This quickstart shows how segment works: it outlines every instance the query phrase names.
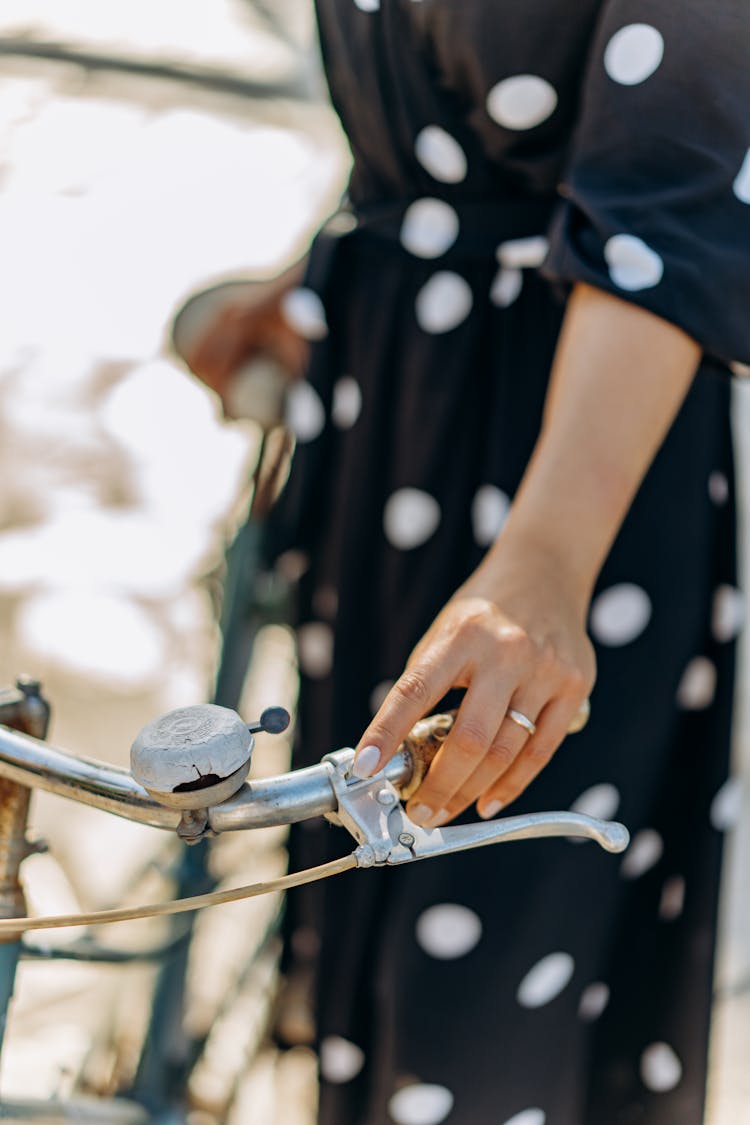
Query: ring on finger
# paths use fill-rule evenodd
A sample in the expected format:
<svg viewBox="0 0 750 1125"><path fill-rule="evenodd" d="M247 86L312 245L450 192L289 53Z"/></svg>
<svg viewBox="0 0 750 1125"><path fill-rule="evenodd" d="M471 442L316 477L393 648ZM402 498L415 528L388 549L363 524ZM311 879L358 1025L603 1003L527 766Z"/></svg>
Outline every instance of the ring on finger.
<svg viewBox="0 0 750 1125"><path fill-rule="evenodd" d="M529 733L528 734L533 736L536 732L536 724L527 716L523 713L515 709L509 708L505 716Z"/></svg>

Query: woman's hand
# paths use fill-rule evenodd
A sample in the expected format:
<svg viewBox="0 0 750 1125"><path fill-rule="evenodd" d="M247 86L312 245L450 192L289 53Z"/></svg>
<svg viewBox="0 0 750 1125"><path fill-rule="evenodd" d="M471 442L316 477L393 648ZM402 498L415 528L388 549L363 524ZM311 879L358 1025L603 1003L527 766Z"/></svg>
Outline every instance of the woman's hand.
<svg viewBox="0 0 750 1125"><path fill-rule="evenodd" d="M491 816L520 793L553 755L594 682L594 655L585 633L585 620L596 578L643 476L665 436L692 382L701 354L699 346L678 327L633 304L580 283L569 299L546 400L542 431L501 535L476 571L436 618L361 740L354 771L367 777L391 757L410 728L455 685L468 689L454 725L423 784L408 804L411 817L425 826L445 822L477 798L481 815ZM537 726L533 734L509 717L511 709Z"/></svg>
<svg viewBox="0 0 750 1125"><path fill-rule="evenodd" d="M409 802L408 813L415 822L430 828L446 822L477 800L479 814L489 818L517 797L550 760L595 683L595 658L584 628L585 615L572 592L566 591L546 559L534 562L527 556L523 566L513 564L490 576L479 569L445 606L412 653L406 667L361 739L355 771L360 777L383 767L416 721L433 708L451 687L467 688L452 729L433 762L427 777ZM508 715L513 709L537 727L533 734Z"/></svg>
<svg viewBox="0 0 750 1125"><path fill-rule="evenodd" d="M220 397L226 413L230 414L231 387L234 376L243 365L257 356L263 355L275 360L292 380L301 378L308 364L309 344L290 322L284 312L284 297L302 280L303 264L298 263L277 278L262 300L244 303L235 302L222 309L199 337L184 358L191 370Z"/></svg>

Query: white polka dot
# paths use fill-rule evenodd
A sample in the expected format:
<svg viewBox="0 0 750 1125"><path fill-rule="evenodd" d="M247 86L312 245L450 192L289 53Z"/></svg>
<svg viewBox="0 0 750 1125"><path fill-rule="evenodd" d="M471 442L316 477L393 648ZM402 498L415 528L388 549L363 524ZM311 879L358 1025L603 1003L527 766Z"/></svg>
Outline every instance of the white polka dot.
<svg viewBox="0 0 750 1125"><path fill-rule="evenodd" d="M709 706L714 699L717 677L717 671L714 663L704 656L699 656L692 659L685 668L677 690L677 701L679 706L686 710L702 710Z"/></svg>
<svg viewBox="0 0 750 1125"><path fill-rule="evenodd" d="M447 1117L451 1111L454 1103L454 1098L450 1090L443 1086L435 1084L412 1084L397 1091L389 1100L388 1111L392 1121L399 1125L440 1125Z"/></svg>
<svg viewBox="0 0 750 1125"><path fill-rule="evenodd" d="M725 474L717 470L712 472L709 476L708 483L708 491L711 501L718 506L722 506L727 502L729 495L729 486L727 478Z"/></svg>
<svg viewBox="0 0 750 1125"><path fill-rule="evenodd" d="M604 256L608 266L610 276L614 284L625 291L637 291L655 286L659 283L663 275L663 263L661 257L641 239L627 234L619 234L608 239L604 247Z"/></svg>
<svg viewBox="0 0 750 1125"><path fill-rule="evenodd" d="M378 10L380 6L380 0L354 0L355 6L365 12L372 12Z"/></svg>
<svg viewBox="0 0 750 1125"><path fill-rule="evenodd" d="M644 81L654 73L661 63L664 52L664 41L659 31L651 25L640 23L625 26L611 37L604 52L604 64L607 74L615 81L624 85L635 85Z"/></svg>
<svg viewBox="0 0 750 1125"><path fill-rule="evenodd" d="M744 623L744 598L741 591L731 585L725 584L717 588L714 595L712 611L712 634L718 642L727 642L735 638L741 630Z"/></svg>
<svg viewBox="0 0 750 1125"><path fill-rule="evenodd" d="M333 661L333 651L334 639L331 627L323 622L309 622L297 628L297 640L300 666L302 671L312 679L322 679L330 673Z"/></svg>
<svg viewBox="0 0 750 1125"><path fill-rule="evenodd" d="M355 424L361 411L362 403L362 394L358 382L351 376L344 376L335 383L333 390L331 414L333 422L339 429L349 429Z"/></svg>
<svg viewBox="0 0 750 1125"><path fill-rule="evenodd" d="M439 525L441 517L440 507L434 497L421 490L413 488L403 488L393 493L385 505L383 520L386 537L394 547L406 550L422 545L432 536Z"/></svg>
<svg viewBox="0 0 750 1125"><path fill-rule="evenodd" d="M364 1064L364 1054L361 1049L347 1039L337 1036L327 1036L320 1043L320 1070L323 1077L329 1082L340 1084L348 1082L354 1078L361 1070Z"/></svg>
<svg viewBox="0 0 750 1125"><path fill-rule="evenodd" d="M502 1125L545 1125L546 1121L546 1114L540 1109L535 1107L526 1109L506 1120Z"/></svg>
<svg viewBox="0 0 750 1125"><path fill-rule="evenodd" d="M426 953L435 958L443 960L450 960L464 956L478 944L482 935L482 922L474 911L462 905L451 903L444 903L429 908L420 915L416 923L416 937L418 943Z"/></svg>
<svg viewBox="0 0 750 1125"><path fill-rule="evenodd" d="M646 628L650 620L652 611L651 602L647 594L641 587L631 583L621 583L608 588L598 595L592 604L590 620L591 631L595 639L608 646L618 646L628 644L637 638Z"/></svg>
<svg viewBox="0 0 750 1125"><path fill-rule="evenodd" d="M659 908L659 917L664 921L674 921L680 916L683 910L685 891L685 880L682 876L676 875L667 879L663 885Z"/></svg>
<svg viewBox="0 0 750 1125"><path fill-rule="evenodd" d="M536 268L542 265L547 255L549 248L549 243L546 237L540 235L507 241L499 245L496 251L496 257L500 265L509 268L519 269L528 268Z"/></svg>
<svg viewBox="0 0 750 1125"><path fill-rule="evenodd" d="M451 205L442 200L434 198L424 198L416 201L409 206L404 214L400 235L401 242L405 249L417 257L428 259L439 257L453 245L459 233L459 222L457 213Z"/></svg>
<svg viewBox="0 0 750 1125"><path fill-rule="evenodd" d="M601 783L592 786L587 789L572 803L570 811L604 820L610 820L615 816L620 802L620 795L616 787L609 783Z"/></svg>
<svg viewBox="0 0 750 1125"><path fill-rule="evenodd" d="M280 554L276 561L275 567L284 579L290 582L296 582L306 573L310 566L310 557L304 552L297 549L290 549Z"/></svg>
<svg viewBox="0 0 750 1125"><path fill-rule="evenodd" d="M570 981L575 967L573 958L566 952L557 952L548 955L538 962L525 976L518 987L517 998L519 1005L528 1008L538 1008L548 1003L561 993Z"/></svg>
<svg viewBox="0 0 750 1125"><path fill-rule="evenodd" d="M643 1083L646 1087L655 1092L664 1092L674 1089L680 1081L682 1076L682 1066L679 1059L673 1049L667 1044L663 1042L652 1043L643 1053L640 1062L640 1072Z"/></svg>
<svg viewBox="0 0 750 1125"><path fill-rule="evenodd" d="M472 501L471 516L474 536L477 543L480 547L487 547L494 542L502 528L507 517L510 506L510 499L506 493L494 485L486 484L479 488Z"/></svg>
<svg viewBox="0 0 750 1125"><path fill-rule="evenodd" d="M318 341L323 339L329 334L324 306L318 294L306 287L299 287L291 290L282 297L281 308L284 316L288 323L301 335L310 341Z"/></svg>
<svg viewBox="0 0 750 1125"><path fill-rule="evenodd" d="M375 686L370 694L369 701L370 708L373 715L378 711L395 682L392 678L382 681Z"/></svg>
<svg viewBox="0 0 750 1125"><path fill-rule="evenodd" d="M326 585L318 588L313 594L311 602L314 613L318 616L327 620L332 620L336 617L338 609L338 591L332 586Z"/></svg>
<svg viewBox="0 0 750 1125"><path fill-rule="evenodd" d="M415 154L420 164L436 180L447 183L459 183L465 178L467 170L467 159L461 146L452 136L439 126L431 125L422 129L415 139Z"/></svg>
<svg viewBox="0 0 750 1125"><path fill-rule="evenodd" d="M497 307L506 308L513 304L520 294L523 284L523 275L521 269L509 268L501 268L496 275L490 290L490 299Z"/></svg>
<svg viewBox="0 0 750 1125"><path fill-rule="evenodd" d="M285 406L285 416L286 424L299 442L304 443L313 440L322 432L325 422L325 411L321 400L314 388L306 380L294 383L287 395Z"/></svg>
<svg viewBox="0 0 750 1125"><path fill-rule="evenodd" d="M713 798L710 809L710 820L713 827L719 831L729 831L735 827L739 821L742 809L743 793L742 783L740 777L731 777L724 783Z"/></svg>
<svg viewBox="0 0 750 1125"><path fill-rule="evenodd" d="M629 879L635 879L641 876L657 864L663 853L663 842L661 836L653 829L643 829L634 836L622 862L620 870L622 877Z"/></svg>
<svg viewBox="0 0 750 1125"><path fill-rule="evenodd" d="M599 1018L606 1008L610 998L610 988L603 982L594 982L585 988L581 996L578 1011L579 1017L586 1022L592 1022Z"/></svg>
<svg viewBox="0 0 750 1125"><path fill-rule="evenodd" d="M471 311L473 300L471 288L464 278L451 271L438 271L431 277L417 294L415 309L418 325L426 332L437 334L450 331L463 322Z"/></svg>
<svg viewBox="0 0 750 1125"><path fill-rule="evenodd" d="M742 166L733 184L734 195L743 203L750 204L750 148L745 156Z"/></svg>
<svg viewBox="0 0 750 1125"><path fill-rule="evenodd" d="M557 105L557 95L553 86L541 77L528 74L520 74L497 83L488 93L486 103L488 113L493 120L504 128L512 130L523 130L535 127L551 116Z"/></svg>

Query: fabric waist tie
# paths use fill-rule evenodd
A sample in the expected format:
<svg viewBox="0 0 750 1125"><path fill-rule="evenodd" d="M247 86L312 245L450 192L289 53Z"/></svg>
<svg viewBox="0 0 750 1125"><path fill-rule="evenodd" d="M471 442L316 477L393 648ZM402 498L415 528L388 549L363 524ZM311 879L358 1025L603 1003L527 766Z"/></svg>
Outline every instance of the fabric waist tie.
<svg viewBox="0 0 750 1125"><path fill-rule="evenodd" d="M458 257L487 259L492 260L499 245L506 242L545 236L556 202L554 198L533 199L490 199L450 201L449 205L458 217L458 235L449 248L439 256L440 261ZM401 232L406 212L411 205L419 201L410 199L352 205L350 212L341 211L333 218L339 223L343 222L343 216L348 215L351 233L380 239L401 246Z"/></svg>

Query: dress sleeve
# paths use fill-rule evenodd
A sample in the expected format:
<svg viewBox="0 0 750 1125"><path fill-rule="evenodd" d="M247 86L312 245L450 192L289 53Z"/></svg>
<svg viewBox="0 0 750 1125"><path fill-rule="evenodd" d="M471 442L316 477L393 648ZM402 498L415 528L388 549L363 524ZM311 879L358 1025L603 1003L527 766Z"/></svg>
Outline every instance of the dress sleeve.
<svg viewBox="0 0 750 1125"><path fill-rule="evenodd" d="M750 365L750 0L606 0L589 58L567 170L559 189L562 200L553 219L545 276L565 284L583 281L634 302L684 329L710 356L728 364Z"/></svg>

